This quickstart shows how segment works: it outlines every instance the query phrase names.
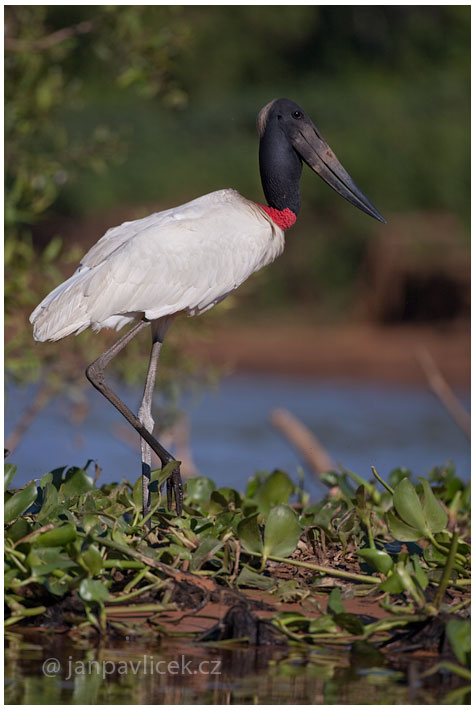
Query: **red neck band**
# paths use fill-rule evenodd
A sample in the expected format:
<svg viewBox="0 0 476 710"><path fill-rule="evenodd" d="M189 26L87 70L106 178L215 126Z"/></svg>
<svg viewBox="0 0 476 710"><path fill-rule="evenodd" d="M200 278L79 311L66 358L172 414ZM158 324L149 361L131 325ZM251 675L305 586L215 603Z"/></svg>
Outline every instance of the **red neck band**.
<svg viewBox="0 0 476 710"><path fill-rule="evenodd" d="M283 210L278 210L278 209L263 205L259 205L271 218L276 225L282 229L285 230L291 227L296 221L296 216L288 207Z"/></svg>

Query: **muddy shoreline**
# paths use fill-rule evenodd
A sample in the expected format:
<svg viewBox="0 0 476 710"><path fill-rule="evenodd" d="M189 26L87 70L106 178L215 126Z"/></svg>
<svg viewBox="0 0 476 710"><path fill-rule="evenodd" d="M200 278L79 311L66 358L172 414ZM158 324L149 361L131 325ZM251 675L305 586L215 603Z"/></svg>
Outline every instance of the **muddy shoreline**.
<svg viewBox="0 0 476 710"><path fill-rule="evenodd" d="M427 386L426 377L417 359L423 348L430 354L444 377L452 387L464 389L470 386L470 328L465 322L448 327L408 326L381 327L369 324L338 325L334 326L305 323L282 322L271 317L267 321L214 323L201 338L181 326L181 347L200 361L214 365L229 371L313 376L324 379L342 379L378 382L398 385Z"/></svg>

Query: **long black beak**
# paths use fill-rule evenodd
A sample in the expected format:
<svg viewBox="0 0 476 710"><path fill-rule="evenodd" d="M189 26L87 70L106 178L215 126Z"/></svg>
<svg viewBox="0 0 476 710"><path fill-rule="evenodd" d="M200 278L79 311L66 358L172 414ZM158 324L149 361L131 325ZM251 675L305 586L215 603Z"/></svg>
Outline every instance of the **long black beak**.
<svg viewBox="0 0 476 710"><path fill-rule="evenodd" d="M314 171L339 194L362 211L383 223L387 223L384 218L360 189L343 167L329 146L322 137L313 123L309 122L299 122L299 128L293 132L292 143L295 149L310 168Z"/></svg>

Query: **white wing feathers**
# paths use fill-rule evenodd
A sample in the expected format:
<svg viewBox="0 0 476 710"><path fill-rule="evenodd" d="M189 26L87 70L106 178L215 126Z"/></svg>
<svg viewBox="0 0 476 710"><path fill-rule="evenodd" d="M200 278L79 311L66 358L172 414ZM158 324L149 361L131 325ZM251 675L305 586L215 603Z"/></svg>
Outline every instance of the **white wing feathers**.
<svg viewBox="0 0 476 710"><path fill-rule="evenodd" d="M50 293L29 317L34 326L34 337L38 340L57 340L91 326L97 331L106 326L119 328L142 315L151 320L179 312L195 315L207 310L235 289L255 271L272 262L284 249L284 232L276 226L262 209L233 190L221 190L204 196L186 204L109 230L87 253L74 275Z"/></svg>

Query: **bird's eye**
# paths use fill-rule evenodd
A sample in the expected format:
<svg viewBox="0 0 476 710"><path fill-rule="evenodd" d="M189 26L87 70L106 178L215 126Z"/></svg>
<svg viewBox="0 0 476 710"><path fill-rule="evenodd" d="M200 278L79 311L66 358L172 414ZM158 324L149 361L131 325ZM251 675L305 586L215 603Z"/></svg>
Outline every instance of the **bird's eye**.
<svg viewBox="0 0 476 710"><path fill-rule="evenodd" d="M297 110L292 113L292 117L295 119L302 119L303 117L303 113L300 111Z"/></svg>

